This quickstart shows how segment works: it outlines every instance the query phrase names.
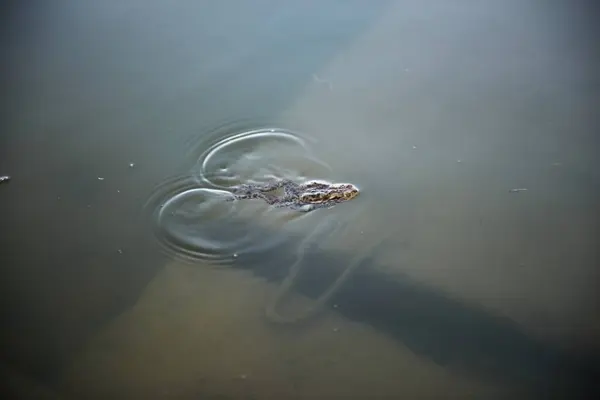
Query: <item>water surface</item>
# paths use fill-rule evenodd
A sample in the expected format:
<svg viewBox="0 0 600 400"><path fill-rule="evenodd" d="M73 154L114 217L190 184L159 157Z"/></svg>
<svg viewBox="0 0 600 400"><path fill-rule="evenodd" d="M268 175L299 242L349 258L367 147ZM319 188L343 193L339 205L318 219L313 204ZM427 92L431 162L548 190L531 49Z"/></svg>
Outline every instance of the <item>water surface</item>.
<svg viewBox="0 0 600 400"><path fill-rule="evenodd" d="M2 23L4 110L0 140L0 175L12 175L12 182L0 184L2 292L2 361L22 387L39 383L67 398L88 398L102 394L111 398L209 397L244 398L340 396L434 398L443 396L489 398L578 395L593 372L582 359L598 360L597 287L599 172L597 165L600 62L595 44L594 9L583 2L312 1L130 2L69 1L12 3ZM260 202L221 203L228 187L241 181L264 181L275 176L353 182L363 193L352 202L305 215L273 210ZM320 318L310 324L281 330L264 321L264 308L299 253L304 259L303 275L290 299L289 312L308 304L338 274L355 261L365 264ZM555 388L557 369L570 379Z"/></svg>

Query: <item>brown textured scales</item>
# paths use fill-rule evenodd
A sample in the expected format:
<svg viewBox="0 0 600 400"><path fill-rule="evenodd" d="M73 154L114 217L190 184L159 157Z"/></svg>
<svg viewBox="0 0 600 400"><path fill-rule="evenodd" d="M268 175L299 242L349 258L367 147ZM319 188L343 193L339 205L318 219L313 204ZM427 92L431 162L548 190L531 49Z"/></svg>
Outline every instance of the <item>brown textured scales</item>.
<svg viewBox="0 0 600 400"><path fill-rule="evenodd" d="M355 185L347 183L330 183L322 181L310 181L302 184L298 184L290 180L285 179L271 182L264 184L245 184L233 187L233 197L229 200L250 199L262 199L272 206L279 207L285 207L300 211L310 211L319 208L327 208L339 203L353 199L360 193L358 189ZM283 196L274 196L267 193L283 188Z"/></svg>

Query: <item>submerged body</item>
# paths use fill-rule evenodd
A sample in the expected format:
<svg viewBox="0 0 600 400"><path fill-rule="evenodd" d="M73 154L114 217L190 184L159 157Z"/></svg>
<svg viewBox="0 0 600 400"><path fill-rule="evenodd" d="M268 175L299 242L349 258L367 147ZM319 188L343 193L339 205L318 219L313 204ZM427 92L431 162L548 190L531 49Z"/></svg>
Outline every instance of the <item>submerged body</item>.
<svg viewBox="0 0 600 400"><path fill-rule="evenodd" d="M278 207L285 207L300 211L310 211L319 208L327 208L339 203L351 200L359 194L358 188L352 184L344 183L331 183L319 181L310 181L302 184L298 184L290 180L278 180L278 181L262 184L246 184L234 187L232 193L234 197L230 200L241 199L263 199L269 204ZM268 195L267 193L283 188L283 196L278 196Z"/></svg>

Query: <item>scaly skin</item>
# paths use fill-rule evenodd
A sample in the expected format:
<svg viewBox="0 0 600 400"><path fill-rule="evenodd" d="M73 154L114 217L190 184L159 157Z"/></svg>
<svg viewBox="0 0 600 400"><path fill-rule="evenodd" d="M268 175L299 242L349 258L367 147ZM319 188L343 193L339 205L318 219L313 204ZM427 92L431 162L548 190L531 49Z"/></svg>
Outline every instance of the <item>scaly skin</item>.
<svg viewBox="0 0 600 400"><path fill-rule="evenodd" d="M233 198L227 199L230 201L242 199L261 199L265 201L270 205L280 208L284 207L299 211L303 211L307 212L315 209L332 207L336 204L350 200L357 196L359 192L358 188L351 184L339 183L330 183L318 181L310 181L302 184L298 184L288 179L284 179L262 184L245 184L233 187ZM279 197L266 194L283 187L284 195Z"/></svg>

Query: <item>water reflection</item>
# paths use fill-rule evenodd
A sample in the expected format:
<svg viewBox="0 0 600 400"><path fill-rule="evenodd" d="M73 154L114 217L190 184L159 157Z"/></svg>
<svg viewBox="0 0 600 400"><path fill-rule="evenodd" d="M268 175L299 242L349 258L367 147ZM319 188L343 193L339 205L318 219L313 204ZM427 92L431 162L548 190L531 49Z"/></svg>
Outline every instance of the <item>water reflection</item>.
<svg viewBox="0 0 600 400"><path fill-rule="evenodd" d="M301 242L334 220L352 221L351 229L316 243L328 248L303 254L303 273L294 287L316 298L362 252L361 244L394 234L398 244L368 268L379 268L377 280L359 274L339 292L340 311L350 318L394 321L372 325L392 333L413 350L440 361L455 359L476 369L481 363L498 364L499 375L515 373L521 365L538 366L542 379L556 376L526 355L544 355L528 338L536 337L587 352L598 348L596 243L597 177L597 57L585 8L531 1L431 2L402 1L204 2L184 0L176 2L42 2L14 9L1 37L6 53L4 80L6 117L0 143L0 173L13 175L14 181L0 187L2 218L0 264L5 266L2 356L51 382L90 336L134 303L145 286L164 265L151 244L135 246L143 230L132 217L154 185L172 174L184 175L157 189L154 227L168 254L220 265L246 267L281 280L293 264ZM405 353L380 361L400 347L387 342L376 353L379 331L356 340L357 325L345 331L346 347L336 349L337 337L298 351L294 380L277 361L296 344L293 340L265 355L276 340L256 322L270 285L234 270L206 276L208 269L193 265L198 280L177 276L151 299L158 301L188 294L178 302L164 304L164 313L144 312L89 359L92 367L109 358L115 342L139 345L139 364L127 369L128 356L106 364L105 374L73 374L83 392L102 397L102 386L112 392L106 398L151 398L157 378L183 376L217 382L217 394L227 393L234 370L218 368L224 362L237 368L240 356L253 360L254 376L265 378L263 397L274 381L304 384L306 398L346 390L367 399L377 393L408 398L468 397L477 382L467 382L463 393L452 384L459 379L440 367L434 373L428 361ZM221 191L237 181L259 181L278 174L299 177L339 178L359 183L367 195L358 203L306 216L271 210L260 202L221 205ZM244 133L271 128L260 123L207 135L200 127L257 115L319 138L318 149L303 135L270 135L268 140ZM526 338L497 321L488 319L493 314L505 315L527 332ZM257 284L244 292L223 284L221 275L240 277L240 286ZM125 386L146 387L150 396L127 396ZM187 147L193 155L191 166L175 172ZM348 370L332 373L331 359ZM530 188L519 196L507 192L509 188ZM184 146L186 136L203 137ZM216 148L205 165L202 154ZM254 307L238 307L256 299ZM513 342L512 352L502 350Z"/></svg>
<svg viewBox="0 0 600 400"><path fill-rule="evenodd" d="M303 257L307 248L325 240L329 236L340 236L340 232L347 224L340 221L331 222L332 217L322 216L303 230L304 239L297 244L287 239L288 226L307 216L293 210L285 210L269 207L260 200L251 202L230 202L231 194L227 189L232 186L249 183L258 184L275 179L290 179L294 181L303 181L333 174L326 162L316 159L308 142L301 136L290 131L274 128L263 128L240 133L223 131L224 136L202 152L202 145L216 135L204 135L194 147L199 156L191 152L192 159L196 159L189 176L171 179L159 185L145 206L152 212L154 232L165 250L172 256L182 259L197 260L222 265L231 265L239 256L243 261L250 252L265 258L269 252L285 244L288 252L297 256L278 291L266 308L266 316L270 321L280 323L298 323L316 315L349 278L361 262L363 258L352 261L337 278L309 308L291 317L280 314L277 308L293 288L305 264ZM254 212L250 215L244 214L249 208ZM320 169L321 175L314 176ZM263 228L270 225L270 229Z"/></svg>
<svg viewBox="0 0 600 400"><path fill-rule="evenodd" d="M257 235L251 226L274 226L285 232L289 224L303 217L301 213L269 207L261 201L233 202L226 201L231 194L227 191L229 187L245 183L259 184L270 180L284 178L301 181L313 178L327 178L333 174L328 164L314 156L308 140L296 133L274 127L255 129L244 132L231 131L231 126L215 130L209 134L200 136L188 156L191 167L187 175L166 180L155 189L145 206L152 216L154 232L166 251L175 257L223 263L231 262L240 255L249 252L266 251L285 240L285 234ZM312 224L316 228L321 224Z"/></svg>

